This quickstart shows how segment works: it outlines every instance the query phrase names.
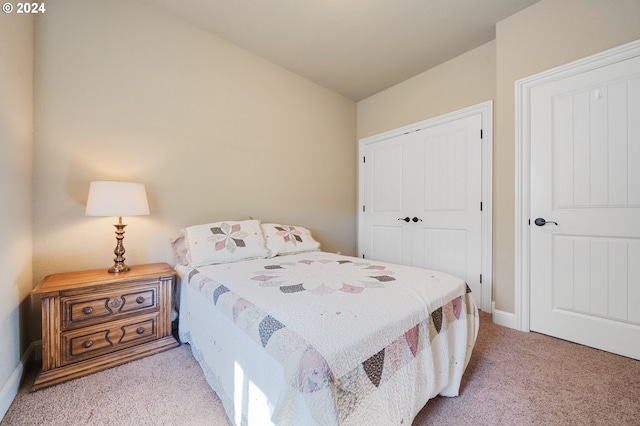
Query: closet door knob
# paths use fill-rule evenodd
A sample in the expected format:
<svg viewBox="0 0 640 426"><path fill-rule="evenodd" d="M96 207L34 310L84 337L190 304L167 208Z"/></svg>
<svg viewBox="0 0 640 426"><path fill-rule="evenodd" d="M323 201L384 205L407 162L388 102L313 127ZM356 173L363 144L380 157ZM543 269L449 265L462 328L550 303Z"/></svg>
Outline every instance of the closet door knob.
<svg viewBox="0 0 640 426"><path fill-rule="evenodd" d="M414 222L423 221L422 219L415 217L413 217L412 221Z"/></svg>
<svg viewBox="0 0 640 426"><path fill-rule="evenodd" d="M402 220L408 223L408 221L409 223L411 219L408 216L404 218L399 218L396 220L400 220L398 221Z"/></svg>

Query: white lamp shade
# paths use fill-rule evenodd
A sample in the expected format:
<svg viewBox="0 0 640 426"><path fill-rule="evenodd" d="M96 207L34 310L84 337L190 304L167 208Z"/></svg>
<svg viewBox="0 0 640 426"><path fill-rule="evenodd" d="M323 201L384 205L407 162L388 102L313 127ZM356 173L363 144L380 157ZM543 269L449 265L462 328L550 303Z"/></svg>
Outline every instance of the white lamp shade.
<svg viewBox="0 0 640 426"><path fill-rule="evenodd" d="M90 185L85 214L89 216L126 216L149 215L149 209L144 184L136 183L112 181L93 181Z"/></svg>

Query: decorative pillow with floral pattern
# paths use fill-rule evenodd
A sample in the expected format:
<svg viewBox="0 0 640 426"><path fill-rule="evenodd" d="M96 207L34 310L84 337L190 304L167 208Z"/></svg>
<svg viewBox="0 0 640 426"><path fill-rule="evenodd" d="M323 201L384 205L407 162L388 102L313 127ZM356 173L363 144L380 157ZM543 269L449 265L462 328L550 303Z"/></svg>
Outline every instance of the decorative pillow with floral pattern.
<svg viewBox="0 0 640 426"><path fill-rule="evenodd" d="M246 220L242 221L226 221L192 226L181 230L186 246L186 258L190 267L195 267L213 264L225 263L251 259L271 257L263 235L259 220Z"/></svg>
<svg viewBox="0 0 640 426"><path fill-rule="evenodd" d="M304 227L296 226L268 223L262 225L263 232L266 239L266 244L272 256L294 254L304 252L316 251L320 250L320 243L313 238L310 231Z"/></svg>

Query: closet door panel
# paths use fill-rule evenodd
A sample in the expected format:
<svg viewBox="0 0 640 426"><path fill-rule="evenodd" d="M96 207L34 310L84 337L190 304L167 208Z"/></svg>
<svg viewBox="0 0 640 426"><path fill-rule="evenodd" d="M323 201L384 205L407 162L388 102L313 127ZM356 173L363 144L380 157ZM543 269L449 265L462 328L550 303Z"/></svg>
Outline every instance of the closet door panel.
<svg viewBox="0 0 640 426"><path fill-rule="evenodd" d="M364 204L362 208L366 212L363 216L365 221L363 240L368 250L367 258L388 262L404 264L410 262L410 253L407 240L410 236L404 226L406 222L398 219L406 217L407 213L407 200L412 199L406 193L412 189L407 187L408 174L406 165L407 159L411 157L409 151L410 147L405 143L409 137L402 136L370 145L365 152L364 160L366 164L364 176L365 184Z"/></svg>

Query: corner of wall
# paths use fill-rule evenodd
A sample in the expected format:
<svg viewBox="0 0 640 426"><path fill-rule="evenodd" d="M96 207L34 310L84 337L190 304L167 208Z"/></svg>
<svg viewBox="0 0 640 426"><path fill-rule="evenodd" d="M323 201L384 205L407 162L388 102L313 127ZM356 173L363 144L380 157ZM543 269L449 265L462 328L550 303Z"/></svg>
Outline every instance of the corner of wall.
<svg viewBox="0 0 640 426"><path fill-rule="evenodd" d="M8 410L18 392L24 373L28 371L29 367L35 361L39 359L38 353L41 353L41 342L32 342L27 349L18 364L14 369L8 380L0 389L0 420L2 419Z"/></svg>

